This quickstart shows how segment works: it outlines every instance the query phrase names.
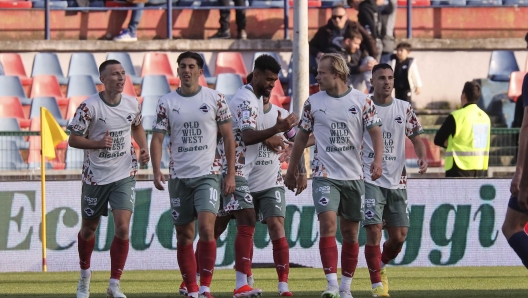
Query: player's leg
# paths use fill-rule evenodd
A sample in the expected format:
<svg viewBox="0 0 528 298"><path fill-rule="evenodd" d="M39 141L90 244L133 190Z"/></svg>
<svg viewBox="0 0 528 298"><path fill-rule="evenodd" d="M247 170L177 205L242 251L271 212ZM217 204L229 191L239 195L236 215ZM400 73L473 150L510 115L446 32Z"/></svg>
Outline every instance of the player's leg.
<svg viewBox="0 0 528 298"><path fill-rule="evenodd" d="M512 248L517 254L527 269L528 267L528 235L525 229L525 227L528 222L528 211L521 209L518 204L516 197L511 197L509 202L505 220L502 227L502 231L507 240L509 244Z"/></svg>
<svg viewBox="0 0 528 298"><path fill-rule="evenodd" d="M380 273L381 252L380 245L382 234L383 211L386 204L385 196L380 187L369 183L365 183L365 218L362 224L365 226L367 239L364 253L368 268L372 286L372 289L382 285Z"/></svg>
<svg viewBox="0 0 528 298"><path fill-rule="evenodd" d="M338 250L335 236L337 228L337 216L340 200L340 194L336 180L320 177L314 177L312 187L312 192L314 204L318 216L320 227L320 238L319 247L321 260L325 274L328 283L327 290L322 293L322 297L339 297L339 288L337 278L338 254Z"/></svg>

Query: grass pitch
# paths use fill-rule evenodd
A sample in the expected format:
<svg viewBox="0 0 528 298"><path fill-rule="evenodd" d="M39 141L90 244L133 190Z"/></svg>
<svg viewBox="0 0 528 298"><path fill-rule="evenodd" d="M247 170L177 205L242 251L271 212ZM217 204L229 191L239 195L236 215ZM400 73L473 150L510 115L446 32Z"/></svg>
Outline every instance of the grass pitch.
<svg viewBox="0 0 528 298"><path fill-rule="evenodd" d="M496 298L513 297L528 297L527 270L523 267L474 267L410 268L388 267L391 298L410 298L419 297L436 298L455 297ZM0 273L0 297L26 298L24 297L55 298L75 297L78 272L36 273ZM154 298L167 297L179 298L178 289L181 279L178 271L125 271L122 278L122 289L128 298L150 297ZM326 285L323 269L295 268L290 270L290 289L296 297L318 298ZM212 292L216 298L231 298L235 275L233 270L216 270L213 281ZM255 286L264 289L264 297L277 296L276 283L277 285L275 269L254 269ZM356 271L352 286L352 293L355 298L371 297L369 276L366 268L361 268ZM106 297L106 287L108 282L109 272L93 272L90 298Z"/></svg>

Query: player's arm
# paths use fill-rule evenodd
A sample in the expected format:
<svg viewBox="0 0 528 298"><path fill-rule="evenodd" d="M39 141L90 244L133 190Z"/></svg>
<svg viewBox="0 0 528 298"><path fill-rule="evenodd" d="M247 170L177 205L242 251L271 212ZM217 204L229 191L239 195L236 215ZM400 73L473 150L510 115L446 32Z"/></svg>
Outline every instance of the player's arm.
<svg viewBox="0 0 528 298"><path fill-rule="evenodd" d="M374 160L371 166L371 177L372 181L374 181L381 177L382 173L382 162L384 147L381 128L377 125L367 130L371 138L373 146L374 152Z"/></svg>
<svg viewBox="0 0 528 298"><path fill-rule="evenodd" d="M102 139L98 140L92 140L88 139L84 136L72 131L69 138L68 143L70 147L81 149L104 149L112 147L112 139L107 131L105 135Z"/></svg>
<svg viewBox="0 0 528 298"><path fill-rule="evenodd" d="M418 158L419 172L420 174L424 174L427 170L428 165L426 155L426 149L425 145L423 141L419 135L415 135L410 138L410 139L413 144L414 150Z"/></svg>
<svg viewBox="0 0 528 298"><path fill-rule="evenodd" d="M219 125L219 131L222 136L224 144L224 149L226 158L227 166L227 174L224 180L223 189L224 194L227 195L233 193L235 189L235 144L231 121L229 121Z"/></svg>
<svg viewBox="0 0 528 298"><path fill-rule="evenodd" d="M449 115L444 122L440 128L437 132L434 139L434 144L440 147L447 148L449 136L455 134L456 130L456 123L453 116Z"/></svg>
<svg viewBox="0 0 528 298"><path fill-rule="evenodd" d="M162 146L163 141L165 137L165 132L158 132L154 131L152 137L150 147L150 152L152 163L154 178L154 183L155 187L159 190L164 190L165 178L161 171Z"/></svg>
<svg viewBox="0 0 528 298"><path fill-rule="evenodd" d="M295 173L298 168L300 162L310 134L302 129L300 129L297 133L291 154L290 162L287 171L284 183L286 187L292 191L297 187L295 177Z"/></svg>
<svg viewBox="0 0 528 298"><path fill-rule="evenodd" d="M408 105L406 116L406 124L405 128L406 132L406 136L410 139L413 144L414 151L418 157L419 173L424 174L427 170L428 165L427 161L426 150L425 144L420 136L423 132L423 129L411 105Z"/></svg>
<svg viewBox="0 0 528 298"><path fill-rule="evenodd" d="M313 134L310 134L306 145L307 148L315 145L315 138Z"/></svg>
<svg viewBox="0 0 528 298"><path fill-rule="evenodd" d="M148 163L150 159L149 155L148 148L145 131L141 123L138 125L132 125L131 127L132 135L134 139L138 145L140 149L140 160L141 164L146 164Z"/></svg>
<svg viewBox="0 0 528 298"><path fill-rule="evenodd" d="M271 137L279 133L287 132L291 129L298 123L299 117L294 113L290 114L285 118L280 117L282 112L278 111L278 115L276 123L274 126L267 129L262 130L258 130L250 128L245 127L241 128L242 133L242 137L244 144L249 145L256 144L262 142Z"/></svg>

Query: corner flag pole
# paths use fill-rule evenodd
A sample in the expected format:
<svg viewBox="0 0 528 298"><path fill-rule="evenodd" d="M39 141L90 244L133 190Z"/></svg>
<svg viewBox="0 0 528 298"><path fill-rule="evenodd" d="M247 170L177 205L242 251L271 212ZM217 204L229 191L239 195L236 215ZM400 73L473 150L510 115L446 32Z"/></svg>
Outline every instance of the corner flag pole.
<svg viewBox="0 0 528 298"><path fill-rule="evenodd" d="M46 255L47 251L46 250L47 245L46 224L46 202L45 181L45 171L46 165L45 160L45 156L42 151L45 147L45 137L42 133L44 126L45 120L44 122L45 117L44 112L44 107L41 107L40 111L41 131L41 198L42 222L41 226L42 244L42 272L47 272Z"/></svg>

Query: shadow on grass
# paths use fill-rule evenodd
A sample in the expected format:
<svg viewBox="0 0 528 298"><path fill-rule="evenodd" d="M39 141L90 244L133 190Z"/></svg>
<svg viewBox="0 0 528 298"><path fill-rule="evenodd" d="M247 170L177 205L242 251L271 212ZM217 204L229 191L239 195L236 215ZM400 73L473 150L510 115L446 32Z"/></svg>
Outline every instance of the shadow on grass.
<svg viewBox="0 0 528 298"><path fill-rule="evenodd" d="M494 298L515 297L526 297L527 293L527 290L513 290L487 290L483 291L479 290L447 290L425 291L395 291L390 293L392 298L416 298L421 297L435 298L456 297ZM32 298L36 297L41 298L71 298L73 294L0 294L0 297L27 298ZM171 298L182 297L175 293L170 294L150 293L141 293L131 294L126 293L128 298ZM319 298L322 292L300 292L298 291L293 294L297 297L310 298ZM354 291L353 294L355 298L364 298L371 297L371 293L366 291ZM215 298L232 298L232 293L214 293ZM91 293L91 298L105 297L104 293ZM276 293L266 292L262 295L266 297L276 296Z"/></svg>

